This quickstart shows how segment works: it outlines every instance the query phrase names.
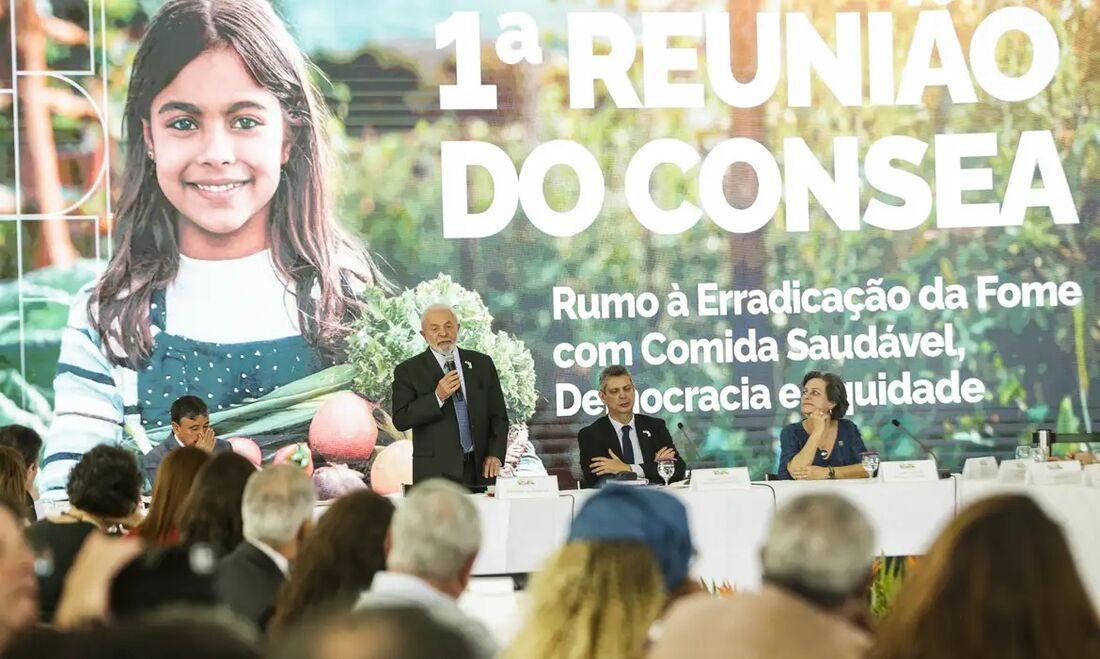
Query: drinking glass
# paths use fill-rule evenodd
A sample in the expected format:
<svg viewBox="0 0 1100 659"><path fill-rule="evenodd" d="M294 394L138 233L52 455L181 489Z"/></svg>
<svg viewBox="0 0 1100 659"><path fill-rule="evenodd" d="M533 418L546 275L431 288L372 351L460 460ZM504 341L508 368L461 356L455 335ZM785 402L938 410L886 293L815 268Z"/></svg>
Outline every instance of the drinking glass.
<svg viewBox="0 0 1100 659"><path fill-rule="evenodd" d="M1046 462L1047 456L1043 448L1039 446L1030 447L1030 455L1031 459L1035 462Z"/></svg>
<svg viewBox="0 0 1100 659"><path fill-rule="evenodd" d="M867 473L869 478L874 478L880 462L880 455L876 452L866 452L860 454L862 466Z"/></svg>
<svg viewBox="0 0 1100 659"><path fill-rule="evenodd" d="M1027 445L1016 446L1015 455L1016 459L1021 460L1031 460L1031 447Z"/></svg>
<svg viewBox="0 0 1100 659"><path fill-rule="evenodd" d="M657 462L657 468L658 474L664 481L666 487L669 483L669 479L674 475L675 469L675 462L672 460L661 460Z"/></svg>

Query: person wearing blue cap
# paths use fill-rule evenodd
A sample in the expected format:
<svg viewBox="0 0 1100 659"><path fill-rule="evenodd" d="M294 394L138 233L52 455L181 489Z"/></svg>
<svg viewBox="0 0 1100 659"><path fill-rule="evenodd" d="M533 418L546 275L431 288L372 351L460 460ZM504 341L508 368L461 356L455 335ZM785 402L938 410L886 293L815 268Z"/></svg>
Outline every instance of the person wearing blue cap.
<svg viewBox="0 0 1100 659"><path fill-rule="evenodd" d="M658 418L634 413L636 393L631 375L627 369L619 364L602 369L599 380L600 387L599 396L607 407L607 414L581 430L578 435L583 488L592 488L602 481L630 472L653 483L661 483L657 462L670 459L676 466L669 482L683 481L687 467L680 456L664 421Z"/></svg>
<svg viewBox="0 0 1100 659"><path fill-rule="evenodd" d="M513 644L502 656L506 659L632 659L643 656L651 628L671 600L699 589L689 577L689 566L694 553L685 506L676 498L658 490L612 484L591 497L574 520L566 543L532 579L529 589L529 617Z"/></svg>

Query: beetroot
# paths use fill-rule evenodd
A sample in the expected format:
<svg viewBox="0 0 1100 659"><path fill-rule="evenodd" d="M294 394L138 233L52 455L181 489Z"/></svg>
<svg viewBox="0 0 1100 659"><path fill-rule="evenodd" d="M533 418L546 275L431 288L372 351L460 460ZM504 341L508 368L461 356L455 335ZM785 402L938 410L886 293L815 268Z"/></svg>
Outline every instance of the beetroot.
<svg viewBox="0 0 1100 659"><path fill-rule="evenodd" d="M316 413L309 427L309 446L330 461L343 462L368 460L375 447L378 434L378 428L373 416L372 406L367 400L351 392L339 392L323 403Z"/></svg>
<svg viewBox="0 0 1100 659"><path fill-rule="evenodd" d="M234 452L246 458L257 468L261 468L262 458L261 451L256 442L247 437L232 437L228 439Z"/></svg>
<svg viewBox="0 0 1100 659"><path fill-rule="evenodd" d="M318 467L313 474L313 481L318 501L328 501L354 491L367 488L360 473L349 468L345 465L339 464Z"/></svg>

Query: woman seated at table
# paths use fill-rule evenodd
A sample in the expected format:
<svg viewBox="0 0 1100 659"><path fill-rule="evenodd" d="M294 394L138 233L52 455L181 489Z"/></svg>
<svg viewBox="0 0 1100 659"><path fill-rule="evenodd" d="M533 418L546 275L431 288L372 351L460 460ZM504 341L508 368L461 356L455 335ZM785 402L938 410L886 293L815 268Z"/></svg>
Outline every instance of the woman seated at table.
<svg viewBox="0 0 1100 659"><path fill-rule="evenodd" d="M849 420L843 418L849 406L843 379L834 374L814 371L806 374L802 382L803 392L800 410L806 419L785 427L780 434L781 454L778 474L781 479L812 480L868 478L862 466L860 454L867 451L857 426Z"/></svg>

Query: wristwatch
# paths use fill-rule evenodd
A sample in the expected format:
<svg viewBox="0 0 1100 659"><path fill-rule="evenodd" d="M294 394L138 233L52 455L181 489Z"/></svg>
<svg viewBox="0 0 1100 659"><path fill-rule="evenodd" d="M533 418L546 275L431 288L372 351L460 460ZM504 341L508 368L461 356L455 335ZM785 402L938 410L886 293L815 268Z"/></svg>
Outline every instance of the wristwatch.
<svg viewBox="0 0 1100 659"><path fill-rule="evenodd" d="M828 479L832 480L836 478L835 469L835 467L829 465L828 470Z"/></svg>

